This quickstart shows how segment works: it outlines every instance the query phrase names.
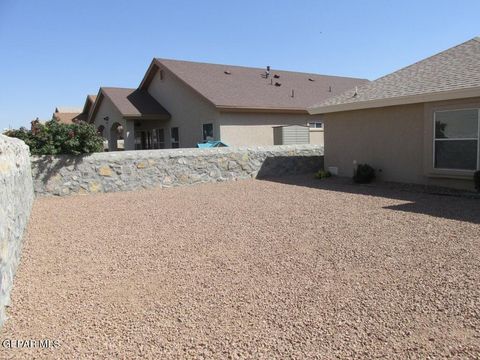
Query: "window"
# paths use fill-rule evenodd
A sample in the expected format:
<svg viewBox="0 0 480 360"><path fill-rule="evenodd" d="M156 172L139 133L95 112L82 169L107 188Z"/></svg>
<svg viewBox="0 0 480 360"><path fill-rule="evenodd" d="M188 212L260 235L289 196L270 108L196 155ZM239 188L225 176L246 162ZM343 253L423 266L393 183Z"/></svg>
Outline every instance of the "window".
<svg viewBox="0 0 480 360"><path fill-rule="evenodd" d="M214 139L213 134L213 124L211 123L207 123L209 124L203 124L203 140L206 141L212 140Z"/></svg>
<svg viewBox="0 0 480 360"><path fill-rule="evenodd" d="M135 150L159 149L163 149L165 144L164 135L164 129L152 129L154 130L135 131Z"/></svg>
<svg viewBox="0 0 480 360"><path fill-rule="evenodd" d="M321 122L311 122L309 123L308 124L308 125L310 128L323 129L323 123Z"/></svg>
<svg viewBox="0 0 480 360"><path fill-rule="evenodd" d="M171 128L171 148L179 148L179 128L177 127L173 127L175 128Z"/></svg>
<svg viewBox="0 0 480 360"><path fill-rule="evenodd" d="M479 166L479 109L463 109L461 110L437 111L434 114L434 168L441 169L466 170L476 170Z"/></svg>
<svg viewBox="0 0 480 360"><path fill-rule="evenodd" d="M160 149L164 149L165 147L165 138L164 129L157 129L156 132L157 146L156 148Z"/></svg>

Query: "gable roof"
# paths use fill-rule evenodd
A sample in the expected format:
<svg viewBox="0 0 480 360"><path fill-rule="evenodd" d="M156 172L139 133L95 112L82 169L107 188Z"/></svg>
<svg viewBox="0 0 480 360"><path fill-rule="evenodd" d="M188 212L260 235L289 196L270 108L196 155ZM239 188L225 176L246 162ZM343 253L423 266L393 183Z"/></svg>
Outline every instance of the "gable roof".
<svg viewBox="0 0 480 360"><path fill-rule="evenodd" d="M55 113L77 113L77 114L82 112L82 108L78 107L73 107L59 106L55 108Z"/></svg>
<svg viewBox="0 0 480 360"><path fill-rule="evenodd" d="M82 112L76 116L73 120L73 122L82 121L88 121L88 118L91 111L95 102L97 96L95 95L87 95L87 96Z"/></svg>
<svg viewBox="0 0 480 360"><path fill-rule="evenodd" d="M107 97L124 118L144 118L167 119L171 116L148 92L142 90L127 88L105 87L101 87L89 117L91 123L104 97Z"/></svg>
<svg viewBox="0 0 480 360"><path fill-rule="evenodd" d="M368 80L362 79L286 71L271 69L268 78L265 77L266 69L194 62L163 59L156 58L152 62L139 88L147 91L149 85L155 74L159 69L166 69L220 110L260 110L297 111L306 112L307 108L317 102L342 93L355 86L365 84Z"/></svg>
<svg viewBox="0 0 480 360"><path fill-rule="evenodd" d="M311 107L308 111L313 114L386 106L469 97L480 96L480 38L475 38L406 67L359 87L355 96L355 89L351 89L340 95L323 101L318 101L318 105Z"/></svg>
<svg viewBox="0 0 480 360"><path fill-rule="evenodd" d="M67 112L57 111L60 109L64 109L56 107L55 111L52 116L52 119L64 124L73 124L76 118L80 113L81 112Z"/></svg>

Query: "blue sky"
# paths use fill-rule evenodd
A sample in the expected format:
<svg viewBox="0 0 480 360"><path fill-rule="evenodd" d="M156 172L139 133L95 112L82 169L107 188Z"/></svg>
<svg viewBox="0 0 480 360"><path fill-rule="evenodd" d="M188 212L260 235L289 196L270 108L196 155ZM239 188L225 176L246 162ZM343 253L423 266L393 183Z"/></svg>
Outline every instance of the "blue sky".
<svg viewBox="0 0 480 360"><path fill-rule="evenodd" d="M477 24L480 5L478 0L448 1L444 0L400 1L372 0L341 1L311 0L244 0L240 1L224 0L138 0L134 1L120 0L0 0L0 128L26 126L37 116L41 119L50 119L56 105L82 107L87 94L95 94L100 86L137 87L152 57L158 57L262 67L270 64L272 68L374 79L471 38L480 34Z"/></svg>

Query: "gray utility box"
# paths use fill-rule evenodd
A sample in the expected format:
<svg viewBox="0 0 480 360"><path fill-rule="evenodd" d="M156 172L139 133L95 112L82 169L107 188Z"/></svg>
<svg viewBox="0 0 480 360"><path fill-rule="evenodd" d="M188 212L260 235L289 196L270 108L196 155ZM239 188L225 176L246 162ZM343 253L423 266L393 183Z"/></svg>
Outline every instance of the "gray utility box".
<svg viewBox="0 0 480 360"><path fill-rule="evenodd" d="M284 126L277 126L273 127L274 135L274 145L282 145L305 144L310 144L310 134L309 127L305 126L297 125L286 125Z"/></svg>

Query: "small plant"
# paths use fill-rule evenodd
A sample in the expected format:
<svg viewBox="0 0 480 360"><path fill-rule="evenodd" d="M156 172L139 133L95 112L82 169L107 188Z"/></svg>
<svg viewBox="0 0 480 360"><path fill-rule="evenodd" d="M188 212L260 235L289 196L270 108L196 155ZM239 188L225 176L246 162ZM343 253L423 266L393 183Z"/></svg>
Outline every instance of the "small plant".
<svg viewBox="0 0 480 360"><path fill-rule="evenodd" d="M375 176L375 172L374 168L367 164L358 164L357 168L353 177L353 179L355 183L360 183L362 184L369 183L374 180Z"/></svg>
<svg viewBox="0 0 480 360"><path fill-rule="evenodd" d="M331 177L332 175L329 171L321 170L317 171L314 176L317 179L325 179Z"/></svg>
<svg viewBox="0 0 480 360"><path fill-rule="evenodd" d="M480 170L474 173L474 180L475 188L479 193L480 191Z"/></svg>

